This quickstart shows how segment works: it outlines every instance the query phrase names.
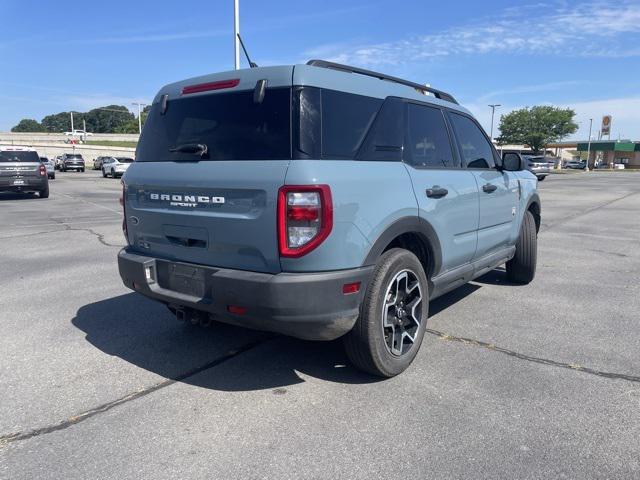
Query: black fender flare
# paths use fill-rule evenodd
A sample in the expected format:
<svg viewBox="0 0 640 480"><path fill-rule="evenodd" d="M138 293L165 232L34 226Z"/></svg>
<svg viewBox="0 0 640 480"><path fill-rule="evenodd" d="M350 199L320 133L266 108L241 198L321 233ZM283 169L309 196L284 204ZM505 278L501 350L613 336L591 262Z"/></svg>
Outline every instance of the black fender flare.
<svg viewBox="0 0 640 480"><path fill-rule="evenodd" d="M388 225L373 243L362 265L366 266L375 264L380 256L388 245L397 237L406 233L413 233L420 236L427 246L428 252L430 259L430 268L427 274L430 277L437 275L440 271L442 263L442 252L440 242L435 230L429 222L417 216L410 216L401 218Z"/></svg>
<svg viewBox="0 0 640 480"><path fill-rule="evenodd" d="M525 212L530 209L531 205L535 204L537 206L537 210L534 214L535 221L536 225L536 230L539 231L541 223L541 203L539 195L537 192L531 193L531 195L526 204Z"/></svg>

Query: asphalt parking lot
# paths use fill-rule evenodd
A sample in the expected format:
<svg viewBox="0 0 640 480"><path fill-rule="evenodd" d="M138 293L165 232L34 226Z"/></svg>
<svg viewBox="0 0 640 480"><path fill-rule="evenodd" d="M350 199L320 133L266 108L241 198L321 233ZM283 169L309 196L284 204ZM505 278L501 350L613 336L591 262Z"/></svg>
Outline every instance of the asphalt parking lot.
<svg viewBox="0 0 640 480"><path fill-rule="evenodd" d="M537 280L527 286L508 286L500 269L431 303L428 335L413 366L399 377L383 381L360 374L348 365L339 342L313 343L225 326L204 329L183 326L163 307L124 288L117 273L116 254L123 244L118 182L88 170L84 173L58 173L48 200L12 195L0 195L0 478L156 478L640 478L640 174L602 173L555 175L540 183L543 217L539 241Z"/></svg>

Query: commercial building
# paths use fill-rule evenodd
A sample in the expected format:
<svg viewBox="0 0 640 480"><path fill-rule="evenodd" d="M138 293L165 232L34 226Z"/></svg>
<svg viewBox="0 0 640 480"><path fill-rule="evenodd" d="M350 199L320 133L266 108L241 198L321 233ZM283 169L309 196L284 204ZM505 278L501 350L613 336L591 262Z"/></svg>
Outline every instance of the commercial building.
<svg viewBox="0 0 640 480"><path fill-rule="evenodd" d="M597 141L591 141L590 145L586 142L578 142L576 149L579 152L585 152L590 151L589 160L589 164L590 168L596 165L614 168L614 165L624 165L624 168L635 169L640 169L640 142L633 142L629 140L616 141L602 140Z"/></svg>

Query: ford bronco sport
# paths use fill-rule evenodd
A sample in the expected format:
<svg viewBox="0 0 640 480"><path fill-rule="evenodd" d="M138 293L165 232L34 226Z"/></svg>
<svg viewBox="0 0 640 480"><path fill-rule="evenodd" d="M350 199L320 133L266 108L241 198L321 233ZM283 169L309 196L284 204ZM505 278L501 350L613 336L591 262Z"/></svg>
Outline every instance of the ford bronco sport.
<svg viewBox="0 0 640 480"><path fill-rule="evenodd" d="M537 230L540 224L540 203L534 177L516 154L501 158L476 120L446 92L378 73L314 59L305 65L256 68L226 72L182 81L163 87L155 98L137 149L136 159L123 177L124 232L128 245L118 255L120 275L127 287L166 304L179 318L197 322L214 320L315 340L343 338L349 359L362 370L387 377L401 373L413 361L425 333L429 301L505 263L508 279L518 283L529 283L535 275Z"/></svg>

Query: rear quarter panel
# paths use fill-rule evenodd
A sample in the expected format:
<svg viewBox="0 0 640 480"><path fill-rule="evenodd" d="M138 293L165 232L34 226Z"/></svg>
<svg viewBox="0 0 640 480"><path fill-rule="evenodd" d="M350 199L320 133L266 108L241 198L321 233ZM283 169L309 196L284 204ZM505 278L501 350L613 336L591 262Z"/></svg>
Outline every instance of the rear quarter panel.
<svg viewBox="0 0 640 480"><path fill-rule="evenodd" d="M372 245L388 226L400 218L418 215L418 207L408 174L402 162L378 162L330 160L293 160L288 170L285 183L291 185L326 184L331 188L334 215L332 232L320 246L308 254L300 258L281 258L282 271L294 272L335 270L361 267Z"/></svg>

